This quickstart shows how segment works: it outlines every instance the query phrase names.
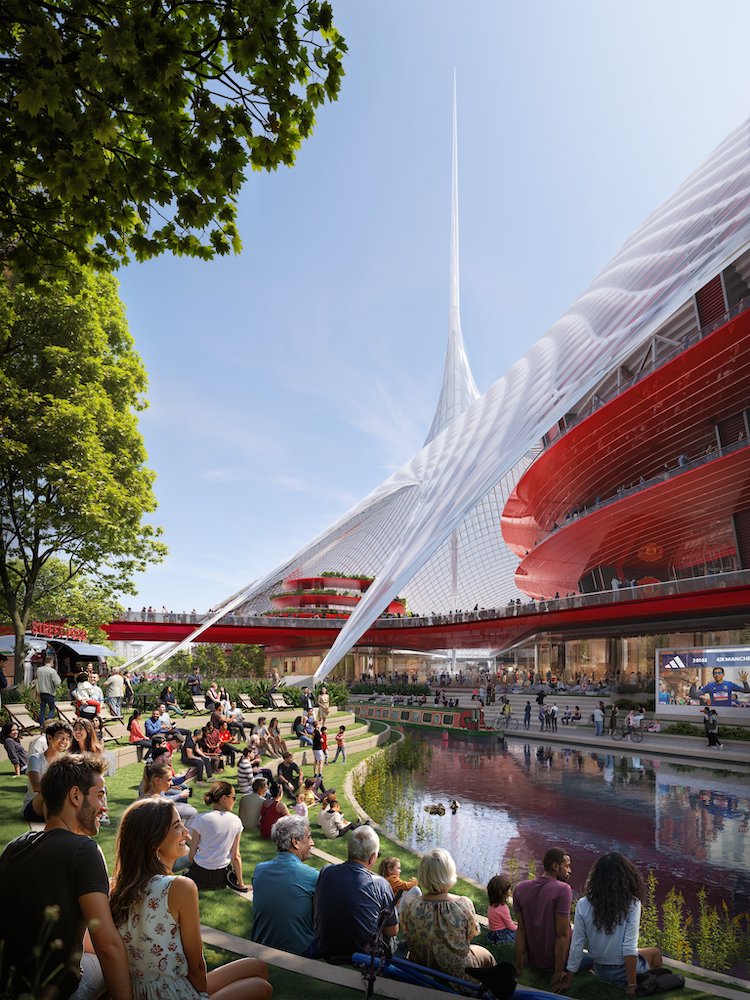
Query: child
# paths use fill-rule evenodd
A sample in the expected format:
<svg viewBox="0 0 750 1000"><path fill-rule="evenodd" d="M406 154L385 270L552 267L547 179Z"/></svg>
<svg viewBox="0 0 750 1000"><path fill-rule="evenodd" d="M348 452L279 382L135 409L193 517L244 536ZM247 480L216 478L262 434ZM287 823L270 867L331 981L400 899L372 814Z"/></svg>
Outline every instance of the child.
<svg viewBox="0 0 750 1000"><path fill-rule="evenodd" d="M491 878L487 886L487 891L489 903L487 914L489 926L488 937L494 943L515 943L516 938L517 924L511 918L508 902L511 898L511 880L505 875L498 875Z"/></svg>
<svg viewBox="0 0 750 1000"><path fill-rule="evenodd" d="M293 813L304 818L308 818L308 806L305 800L305 792L300 791L296 798L296 803L293 809Z"/></svg>
<svg viewBox="0 0 750 1000"><path fill-rule="evenodd" d="M314 775L318 777L322 777L322 772L324 761L324 753L322 747L322 737L321 732L316 723L313 730L312 739L313 741Z"/></svg>
<svg viewBox="0 0 750 1000"><path fill-rule="evenodd" d="M335 737L337 747L333 762L335 765L341 753L344 764L346 761L345 736L345 726L341 725Z"/></svg>
<svg viewBox="0 0 750 1000"><path fill-rule="evenodd" d="M324 763L328 765L328 748L327 727L323 725L320 730L321 734L321 743L324 756Z"/></svg>
<svg viewBox="0 0 750 1000"><path fill-rule="evenodd" d="M391 886L394 896L400 892L406 893L416 889L416 893L412 895L421 894L418 885L418 879L415 877L407 881L401 880L401 863L399 858L395 857L389 857L381 860L379 868L379 874L385 878Z"/></svg>
<svg viewBox="0 0 750 1000"><path fill-rule="evenodd" d="M316 782L314 778L306 778L304 781L304 786L301 791L302 799L308 809L308 810L318 804L321 799L319 795L316 792Z"/></svg>

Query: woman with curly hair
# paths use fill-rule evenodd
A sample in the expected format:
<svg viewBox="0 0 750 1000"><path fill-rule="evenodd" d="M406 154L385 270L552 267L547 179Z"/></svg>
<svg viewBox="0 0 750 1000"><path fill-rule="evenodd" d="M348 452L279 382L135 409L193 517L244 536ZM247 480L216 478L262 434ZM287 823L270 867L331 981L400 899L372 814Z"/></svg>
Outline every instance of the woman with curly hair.
<svg viewBox="0 0 750 1000"><path fill-rule="evenodd" d="M553 979L552 987L556 990L567 989L580 966L585 942L594 964L593 971L600 980L624 988L628 997L636 996L637 976L662 966L662 954L656 947L638 949L638 935L644 889L643 879L634 865L618 852L609 852L596 861L589 874L583 896L576 906L574 929L566 969Z"/></svg>
<svg viewBox="0 0 750 1000"><path fill-rule="evenodd" d="M132 804L123 814L117 838L115 866L110 902L114 922L123 939L129 963L134 1000L268 1000L273 992L267 980L267 967L260 960L245 958L207 972L202 948L198 889L193 881L172 874L173 865L188 852L188 832L174 806L163 798L147 798Z"/></svg>

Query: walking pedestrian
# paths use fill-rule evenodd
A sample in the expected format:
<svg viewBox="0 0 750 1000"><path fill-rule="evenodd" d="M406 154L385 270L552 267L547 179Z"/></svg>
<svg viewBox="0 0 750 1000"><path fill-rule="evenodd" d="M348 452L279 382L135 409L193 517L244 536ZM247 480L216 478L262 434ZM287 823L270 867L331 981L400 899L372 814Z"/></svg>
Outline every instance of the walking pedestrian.
<svg viewBox="0 0 750 1000"><path fill-rule="evenodd" d="M704 716L703 721L709 748L723 748L723 744L719 739L719 725L718 714L716 710L706 706L703 710Z"/></svg>

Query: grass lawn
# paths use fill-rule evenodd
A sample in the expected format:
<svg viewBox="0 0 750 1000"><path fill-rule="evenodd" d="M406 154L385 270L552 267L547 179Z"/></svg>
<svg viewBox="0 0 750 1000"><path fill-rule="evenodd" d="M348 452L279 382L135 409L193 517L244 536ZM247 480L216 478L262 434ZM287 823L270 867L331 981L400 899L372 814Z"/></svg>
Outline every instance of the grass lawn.
<svg viewBox="0 0 750 1000"><path fill-rule="evenodd" d="M229 891L201 891L201 920L204 925L250 940L252 927L252 903ZM124 809L135 800L143 765L133 764L120 770L107 780L111 825L102 827L98 839L111 872L114 864L114 844L118 821ZM342 1000L362 996L362 991L353 991L273 968L270 978L275 990L275 1000ZM19 816L26 786L25 778L15 778L8 760L0 761L0 847L29 829ZM588 973L575 977L568 996L585 1000L622 1000L622 991L601 983ZM346 818L353 818L353 812L343 800L344 777L348 771L378 749L374 748L356 753L350 752L346 763L329 764L324 771L326 786L337 788ZM244 835L242 839L243 872L246 883L250 883L255 865L274 856L275 850L270 842ZM417 873L419 858L381 834L381 855L400 856L405 880ZM313 830L317 846L331 855L343 860L346 856L346 838L327 840L315 825L313 816ZM478 912L486 915L487 899L483 891L459 879L454 891L472 899ZM489 947L500 961L513 961L513 946L495 946L480 937L477 942ZM210 968L237 957L206 946L206 958ZM541 989L549 989L548 977L526 971L523 976L523 984ZM709 986L709 992L685 990L675 994L687 998L708 998L714 995ZM201 811L206 808L202 801L203 788L197 787L190 802ZM232 782L237 772L228 767L221 776ZM308 862L319 869L325 863L314 857Z"/></svg>

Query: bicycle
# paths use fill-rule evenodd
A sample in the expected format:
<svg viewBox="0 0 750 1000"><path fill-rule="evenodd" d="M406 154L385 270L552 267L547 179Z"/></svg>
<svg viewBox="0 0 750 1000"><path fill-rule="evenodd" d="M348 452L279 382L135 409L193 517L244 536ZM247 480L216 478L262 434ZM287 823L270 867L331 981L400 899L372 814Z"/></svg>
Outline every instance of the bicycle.
<svg viewBox="0 0 750 1000"><path fill-rule="evenodd" d="M518 720L511 715L509 716L500 714L497 719L495 725L496 730L500 731L515 730L519 728Z"/></svg>
<svg viewBox="0 0 750 1000"><path fill-rule="evenodd" d="M612 731L611 734L612 739L616 741L621 741L626 739L629 737L632 742L639 743L643 741L644 735L642 729L639 727L631 727L623 726L621 729Z"/></svg>

